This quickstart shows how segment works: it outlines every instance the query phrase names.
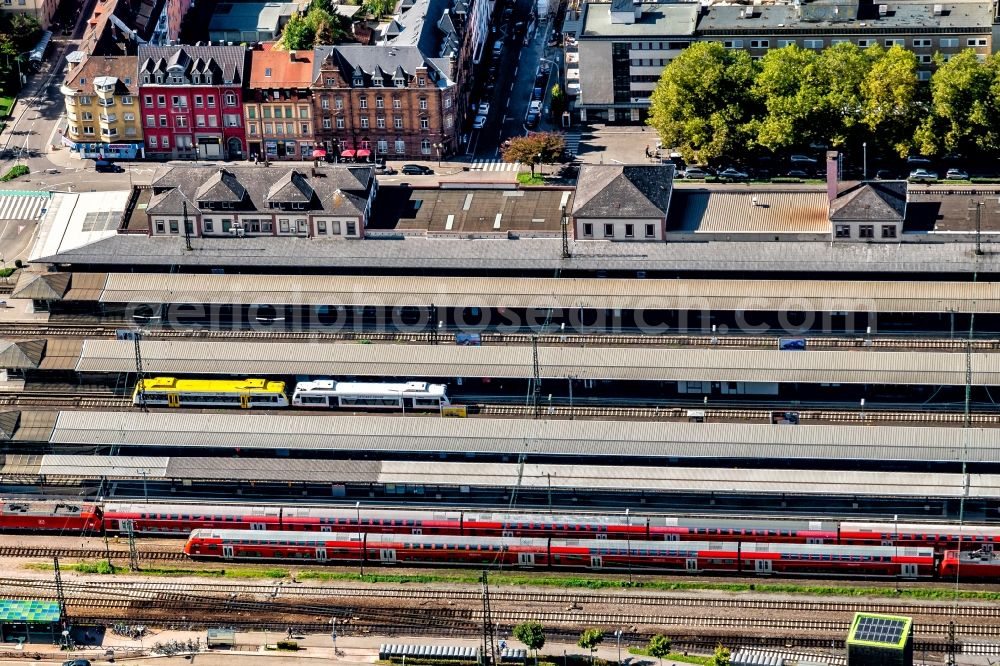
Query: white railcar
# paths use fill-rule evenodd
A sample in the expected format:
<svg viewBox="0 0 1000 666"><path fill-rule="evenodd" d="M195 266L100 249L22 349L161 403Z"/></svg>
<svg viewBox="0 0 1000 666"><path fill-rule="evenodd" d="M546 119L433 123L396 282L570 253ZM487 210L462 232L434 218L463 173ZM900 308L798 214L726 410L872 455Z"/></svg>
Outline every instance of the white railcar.
<svg viewBox="0 0 1000 666"><path fill-rule="evenodd" d="M314 381L300 382L296 384L292 401L293 406L310 407L336 407L348 409L403 410L429 410L440 411L442 407L450 405L446 385L415 381L403 383L374 383L344 382L331 379L320 379Z"/></svg>

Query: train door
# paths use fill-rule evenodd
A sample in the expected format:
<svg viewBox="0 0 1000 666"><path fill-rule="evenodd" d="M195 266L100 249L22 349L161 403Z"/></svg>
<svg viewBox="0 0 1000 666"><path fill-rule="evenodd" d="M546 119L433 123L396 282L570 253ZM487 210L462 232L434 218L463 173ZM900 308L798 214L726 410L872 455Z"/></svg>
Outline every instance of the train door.
<svg viewBox="0 0 1000 666"><path fill-rule="evenodd" d="M118 526L119 524L118 530L123 534L127 534L134 531L134 521L130 519L119 521Z"/></svg>
<svg viewBox="0 0 1000 666"><path fill-rule="evenodd" d="M325 547L317 547L315 553L317 562L327 562L327 552Z"/></svg>
<svg viewBox="0 0 1000 666"><path fill-rule="evenodd" d="M760 559L755 561L755 569L756 573L761 574L772 574L772 561L767 559Z"/></svg>
<svg viewBox="0 0 1000 666"><path fill-rule="evenodd" d="M380 561L383 563L390 563L388 564L396 563L396 551L393 549L380 549Z"/></svg>
<svg viewBox="0 0 1000 666"><path fill-rule="evenodd" d="M901 574L903 578L918 578L918 565L913 563L905 563L901 565Z"/></svg>
<svg viewBox="0 0 1000 666"><path fill-rule="evenodd" d="M418 527L415 527L411 529L411 534L416 535L422 535L423 533L422 528Z"/></svg>
<svg viewBox="0 0 1000 666"><path fill-rule="evenodd" d="M821 537L809 537L805 540L807 544L823 544L825 540Z"/></svg>
<svg viewBox="0 0 1000 666"><path fill-rule="evenodd" d="M697 558L686 558L685 565L686 563L686 571L695 572L699 571L698 560Z"/></svg>
<svg viewBox="0 0 1000 666"><path fill-rule="evenodd" d="M255 523L251 522L250 525L250 529L253 530L266 530L266 524L264 523Z"/></svg>
<svg viewBox="0 0 1000 666"><path fill-rule="evenodd" d="M599 569L603 567L602 557L598 556L592 555L590 559L590 567L595 569Z"/></svg>
<svg viewBox="0 0 1000 666"><path fill-rule="evenodd" d="M249 407L249 394L244 393L240 395L240 407L245 409Z"/></svg>
<svg viewBox="0 0 1000 666"><path fill-rule="evenodd" d="M533 567L535 563L535 553L518 553L518 565L526 567Z"/></svg>
<svg viewBox="0 0 1000 666"><path fill-rule="evenodd" d="M596 539L601 540L606 540L609 538L608 537L607 533L597 533L595 536Z"/></svg>
<svg viewBox="0 0 1000 666"><path fill-rule="evenodd" d="M332 532L332 527L329 525L321 525L319 531L322 532Z"/></svg>
<svg viewBox="0 0 1000 666"><path fill-rule="evenodd" d="M666 533L664 539L666 541L679 541L680 539L680 535L676 533Z"/></svg>
<svg viewBox="0 0 1000 666"><path fill-rule="evenodd" d="M502 537L513 537L515 536L513 531L511 530L503 530L502 533Z"/></svg>
<svg viewBox="0 0 1000 666"><path fill-rule="evenodd" d="M167 401L168 407L180 407L180 399L178 394L167 394Z"/></svg>
<svg viewBox="0 0 1000 666"><path fill-rule="evenodd" d="M233 546L229 545L223 545L222 550L224 560L225 559L232 559L234 556Z"/></svg>

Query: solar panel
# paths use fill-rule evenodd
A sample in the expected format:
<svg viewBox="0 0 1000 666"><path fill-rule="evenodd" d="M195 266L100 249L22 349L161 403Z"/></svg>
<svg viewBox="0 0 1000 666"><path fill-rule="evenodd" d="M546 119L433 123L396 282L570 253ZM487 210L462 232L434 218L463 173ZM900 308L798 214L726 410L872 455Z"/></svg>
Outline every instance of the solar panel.
<svg viewBox="0 0 1000 666"><path fill-rule="evenodd" d="M855 640L868 642L885 643L895 645L900 642L903 630L906 624L905 620L877 617L863 616L859 619L854 636Z"/></svg>

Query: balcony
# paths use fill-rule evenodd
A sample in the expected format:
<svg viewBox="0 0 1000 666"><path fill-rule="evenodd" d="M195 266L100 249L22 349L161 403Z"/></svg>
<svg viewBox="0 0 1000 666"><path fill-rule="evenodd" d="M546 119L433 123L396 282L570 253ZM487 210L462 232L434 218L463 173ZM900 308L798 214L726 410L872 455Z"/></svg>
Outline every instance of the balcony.
<svg viewBox="0 0 1000 666"><path fill-rule="evenodd" d="M106 99L98 98L98 104L103 107L107 108L112 107L116 104L114 98Z"/></svg>
<svg viewBox="0 0 1000 666"><path fill-rule="evenodd" d="M117 122L118 118L117 119L117 114L100 114L100 121L103 123L112 123Z"/></svg>

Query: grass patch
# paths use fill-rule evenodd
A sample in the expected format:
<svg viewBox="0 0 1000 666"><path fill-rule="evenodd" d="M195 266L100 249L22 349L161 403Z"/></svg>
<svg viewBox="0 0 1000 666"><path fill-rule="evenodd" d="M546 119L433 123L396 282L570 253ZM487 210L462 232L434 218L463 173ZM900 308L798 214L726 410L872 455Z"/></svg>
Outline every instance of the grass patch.
<svg viewBox="0 0 1000 666"><path fill-rule="evenodd" d="M10 169L7 173L0 177L0 181L7 182L16 178L30 173L30 169L24 165L16 165Z"/></svg>
<svg viewBox="0 0 1000 666"><path fill-rule="evenodd" d="M17 269L16 267L8 267L6 268L0 269L0 278L6 278L11 276Z"/></svg>
<svg viewBox="0 0 1000 666"><path fill-rule="evenodd" d="M680 653L672 652L665 657L665 659L684 663L699 664L705 666L711 666L714 662L714 657L691 655ZM627 649L630 654L644 656L649 656L648 649L639 647L631 647Z"/></svg>
<svg viewBox="0 0 1000 666"><path fill-rule="evenodd" d="M0 118L4 118L10 115L13 106L15 102L14 97L10 96L0 96Z"/></svg>
<svg viewBox="0 0 1000 666"><path fill-rule="evenodd" d="M522 172L517 174L517 183L524 185L544 185L544 177L539 174L532 175L530 172Z"/></svg>
<svg viewBox="0 0 1000 666"><path fill-rule="evenodd" d="M133 574L151 576L194 576L220 578L247 579L283 579L291 577L291 571L281 568L259 568L253 567L226 569L199 569L180 567L143 567L138 571L132 571L129 567L110 565L106 560L90 561L91 562L61 563L61 569L80 573L109 575L118 574ZM28 570L51 571L54 567L48 563L30 563L23 566Z"/></svg>

